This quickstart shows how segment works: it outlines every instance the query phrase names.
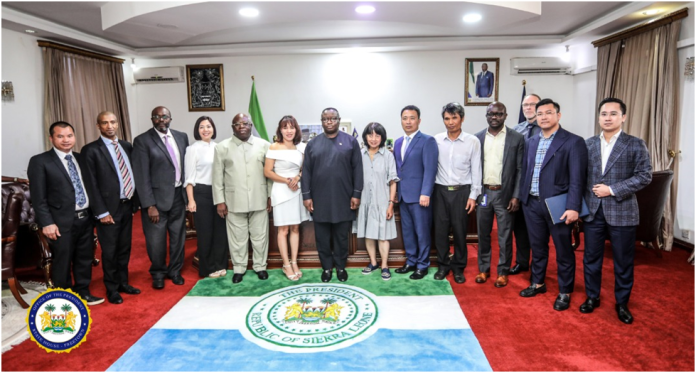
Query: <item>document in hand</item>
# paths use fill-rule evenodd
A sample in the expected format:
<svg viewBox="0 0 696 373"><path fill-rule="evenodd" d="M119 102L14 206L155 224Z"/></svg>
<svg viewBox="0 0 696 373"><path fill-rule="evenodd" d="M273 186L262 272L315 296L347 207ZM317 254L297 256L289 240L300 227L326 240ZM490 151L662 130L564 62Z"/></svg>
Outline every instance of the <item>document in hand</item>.
<svg viewBox="0 0 696 373"><path fill-rule="evenodd" d="M545 201L551 217L554 224L564 223L564 220L561 220L561 216L565 213L566 209L567 193L548 198ZM583 197L581 205L581 210L579 213L579 217L583 217L589 215L589 210Z"/></svg>

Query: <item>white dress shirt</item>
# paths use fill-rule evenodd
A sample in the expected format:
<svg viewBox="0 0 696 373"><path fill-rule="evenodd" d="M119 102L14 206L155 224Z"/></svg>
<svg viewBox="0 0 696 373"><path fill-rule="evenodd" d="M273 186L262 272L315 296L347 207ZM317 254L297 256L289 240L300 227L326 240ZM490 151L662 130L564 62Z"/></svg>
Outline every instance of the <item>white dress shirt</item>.
<svg viewBox="0 0 696 373"><path fill-rule="evenodd" d="M471 185L469 199L476 199L481 192L482 186L482 174L480 141L474 136L463 131L454 141L448 138L447 131L434 136L438 146L439 151L438 162L438 168L435 183L443 186L466 185Z"/></svg>
<svg viewBox="0 0 696 373"><path fill-rule="evenodd" d="M602 174L604 174L608 160L610 156L614 146L616 143L618 138L622 132L621 128L616 134L612 136L608 142L606 140L603 131L599 134L600 140L600 145L602 164ZM610 186L608 186L611 194L614 197L614 193Z"/></svg>
<svg viewBox="0 0 696 373"><path fill-rule="evenodd" d="M84 183L84 178L81 171L79 164L72 151L65 153L61 151L54 147L54 150L60 159L69 176L71 171L69 170L68 161L64 158L68 155L72 155L73 164L74 163L77 169L82 187L86 198L86 203L81 207L77 205L77 201L75 204L75 210L77 211L89 208L89 197L86 189Z"/></svg>
<svg viewBox="0 0 696 373"><path fill-rule="evenodd" d="M407 150L408 149L404 147L407 142L407 138L410 138L409 142L409 146L410 146L413 139L413 138L421 131L417 130L410 135L411 136L404 134L401 149L401 155L402 161L404 158Z"/></svg>
<svg viewBox="0 0 696 373"><path fill-rule="evenodd" d="M212 185L212 170L216 143L212 139L209 143L199 140L190 145L187 149L185 156L185 178L184 187L191 185L195 187L197 184Z"/></svg>
<svg viewBox="0 0 696 373"><path fill-rule="evenodd" d="M156 130L155 131L159 136L163 142L166 149L166 140L165 136L169 136L170 145L173 147L176 157L177 157L176 162L180 162L181 157L179 149L175 139L173 135L169 129L167 129L167 133L162 133ZM178 187L182 185L181 180L176 180L175 187ZM183 164L179 164L179 169L182 170L184 169Z"/></svg>

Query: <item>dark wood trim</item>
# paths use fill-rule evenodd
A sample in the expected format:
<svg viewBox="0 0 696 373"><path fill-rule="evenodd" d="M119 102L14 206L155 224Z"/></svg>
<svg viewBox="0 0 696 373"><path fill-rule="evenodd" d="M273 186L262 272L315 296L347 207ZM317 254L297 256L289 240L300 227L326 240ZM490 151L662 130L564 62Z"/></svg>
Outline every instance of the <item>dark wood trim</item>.
<svg viewBox="0 0 696 373"><path fill-rule="evenodd" d="M677 247L684 250L691 252L694 251L694 244L680 239L675 238L673 242L673 247Z"/></svg>
<svg viewBox="0 0 696 373"><path fill-rule="evenodd" d="M63 51L88 57L107 61L119 63L123 64L126 60L118 58L86 50L68 46L48 41L42 40L38 40L38 46L56 49Z"/></svg>
<svg viewBox="0 0 696 373"><path fill-rule="evenodd" d="M614 34L592 42L594 47L598 47L629 38L668 24L686 17L688 16L688 8L683 8L672 13L668 14L653 21L649 21Z"/></svg>
<svg viewBox="0 0 696 373"><path fill-rule="evenodd" d="M2 176L1 179L2 182L15 182L27 184L29 183L29 180L16 177Z"/></svg>

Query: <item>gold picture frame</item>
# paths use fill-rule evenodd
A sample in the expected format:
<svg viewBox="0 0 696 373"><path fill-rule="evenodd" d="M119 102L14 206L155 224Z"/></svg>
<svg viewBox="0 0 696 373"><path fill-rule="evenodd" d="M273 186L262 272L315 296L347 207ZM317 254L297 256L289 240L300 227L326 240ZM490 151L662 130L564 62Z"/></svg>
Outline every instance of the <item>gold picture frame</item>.
<svg viewBox="0 0 696 373"><path fill-rule="evenodd" d="M465 106L486 106L495 101L498 101L499 87L499 72L500 58L466 58L465 63ZM483 68L485 64L486 72L484 75Z"/></svg>
<svg viewBox="0 0 696 373"><path fill-rule="evenodd" d="M187 79L187 87L189 111L225 111L224 84L223 64L206 64L204 65L186 65Z"/></svg>

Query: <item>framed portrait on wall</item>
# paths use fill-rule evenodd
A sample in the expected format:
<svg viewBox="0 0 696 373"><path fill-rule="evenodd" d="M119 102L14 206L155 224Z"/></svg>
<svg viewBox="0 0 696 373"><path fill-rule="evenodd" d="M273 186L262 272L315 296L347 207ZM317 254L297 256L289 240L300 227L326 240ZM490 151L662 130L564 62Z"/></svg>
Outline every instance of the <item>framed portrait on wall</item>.
<svg viewBox="0 0 696 373"><path fill-rule="evenodd" d="M465 106L486 106L491 103L498 100L499 74L499 58L467 58L465 61Z"/></svg>
<svg viewBox="0 0 696 373"><path fill-rule="evenodd" d="M186 65L187 75L187 81L188 101L189 111L225 111L223 64L209 64L207 65Z"/></svg>

